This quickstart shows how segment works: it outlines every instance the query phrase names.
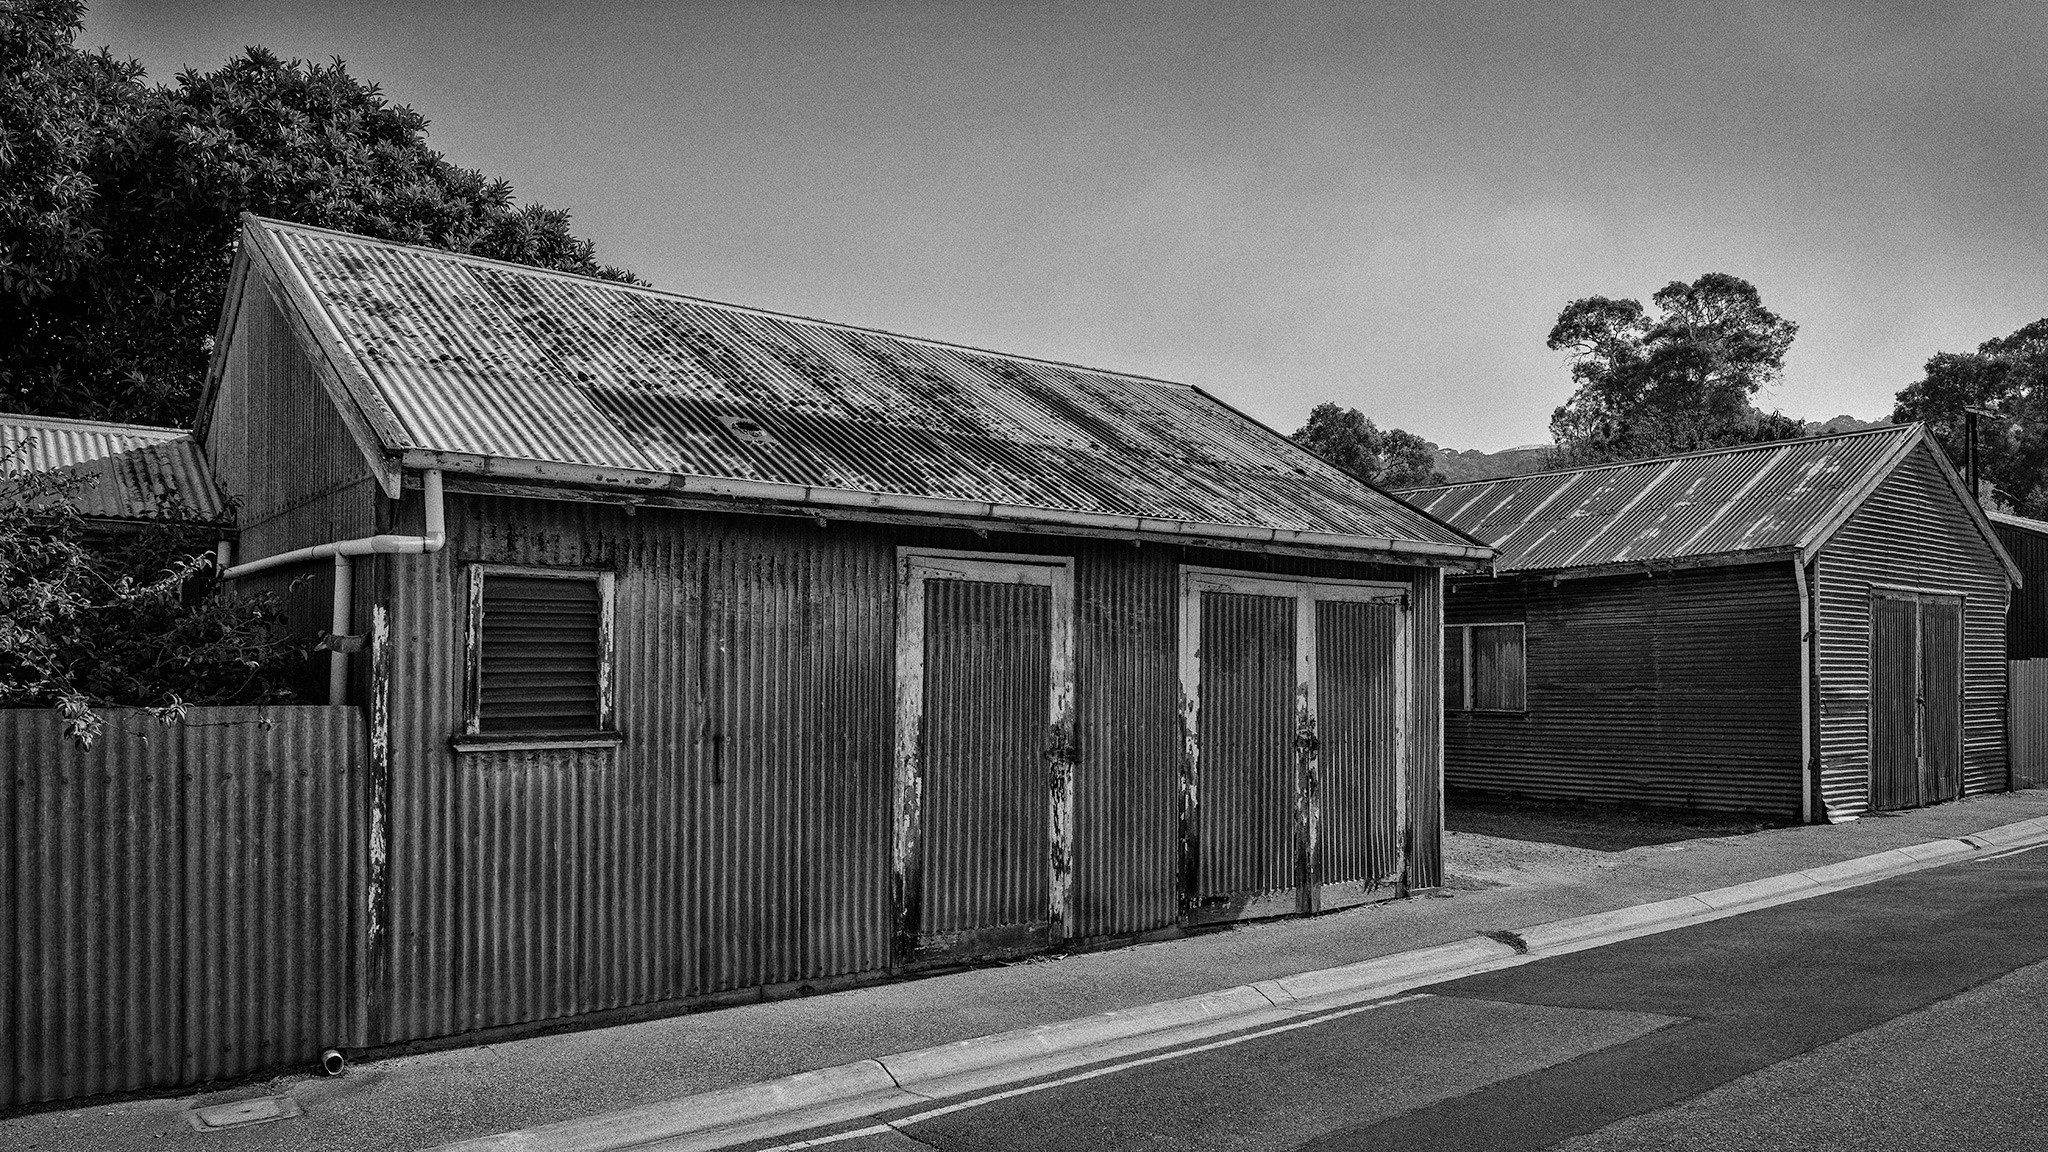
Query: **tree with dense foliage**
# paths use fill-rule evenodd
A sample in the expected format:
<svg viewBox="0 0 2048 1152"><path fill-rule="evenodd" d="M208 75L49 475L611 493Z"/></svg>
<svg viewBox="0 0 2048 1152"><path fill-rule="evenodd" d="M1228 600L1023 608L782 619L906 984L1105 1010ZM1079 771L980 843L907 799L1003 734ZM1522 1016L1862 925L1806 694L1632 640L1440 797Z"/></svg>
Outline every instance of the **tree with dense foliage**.
<svg viewBox="0 0 2048 1152"><path fill-rule="evenodd" d="M183 71L170 86L145 87L138 66L74 47L84 8L80 0L0 0L0 329L20 336L0 344L0 410L182 426L192 420L223 298L241 212L629 282L632 274L597 262L592 242L571 234L567 212L515 204L510 184L455 165L426 145L426 118L349 74L343 62L286 61L255 47L212 72Z"/></svg>
<svg viewBox="0 0 2048 1152"><path fill-rule="evenodd" d="M1798 325L1766 309L1754 285L1726 273L1708 273L1690 284L1675 280L1652 296L1653 312L1637 300L1591 297L1570 302L1560 313L1546 346L1569 354L1576 391L1552 416L1555 465L1576 466L1802 436L1803 423L1778 412L1761 413L1751 401L1760 388L1779 379Z"/></svg>
<svg viewBox="0 0 2048 1152"><path fill-rule="evenodd" d="M1443 483L1445 478L1434 467L1437 446L1412 433L1398 429L1383 430L1356 409L1342 409L1328 401L1313 408L1306 424L1291 436L1294 441L1345 472L1365 482L1392 489L1420 487Z"/></svg>
<svg viewBox="0 0 2048 1152"><path fill-rule="evenodd" d="M1979 433L1979 474L2003 492L2028 515L2048 515L2048 317L2031 323L2006 336L1985 341L1973 352L1938 352L1925 363L1923 378L1896 393L1893 422L1922 422L1955 462L1965 461L1965 409L1976 408L1995 415L1981 421Z"/></svg>
<svg viewBox="0 0 2048 1152"><path fill-rule="evenodd" d="M88 747L101 729L98 707L150 707L166 720L180 719L187 706L293 702L310 654L284 639L281 603L276 596L234 596L220 580L210 543L219 531L172 504L138 532L88 544L88 527L70 496L80 477L62 472L0 472L0 707L59 707L71 738Z"/></svg>

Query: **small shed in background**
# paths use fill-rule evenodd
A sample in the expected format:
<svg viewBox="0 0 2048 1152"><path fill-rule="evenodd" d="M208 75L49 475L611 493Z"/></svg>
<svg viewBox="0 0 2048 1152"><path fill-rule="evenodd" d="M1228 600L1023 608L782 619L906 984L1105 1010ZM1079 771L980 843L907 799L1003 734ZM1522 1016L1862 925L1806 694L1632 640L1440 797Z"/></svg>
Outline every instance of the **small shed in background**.
<svg viewBox="0 0 2048 1152"><path fill-rule="evenodd" d="M86 420L0 413L0 473L55 472L76 477L79 482L69 493L93 533L105 535L135 531L161 514L170 513L200 524L230 526L231 514L190 431Z"/></svg>
<svg viewBox="0 0 2048 1152"><path fill-rule="evenodd" d="M2048 522L1994 511L1989 514L1997 535L2022 572L2025 585L2014 593L2007 629L2010 705L2010 754L2016 787L2048 787Z"/></svg>
<svg viewBox="0 0 2048 1152"><path fill-rule="evenodd" d="M1645 802L1831 821L2007 788L2005 636L2007 601L2020 573L1947 459L1918 425L1411 491L1405 497L1498 549L1495 575L1453 577L1446 607L1446 778L1448 786L1550 797Z"/></svg>

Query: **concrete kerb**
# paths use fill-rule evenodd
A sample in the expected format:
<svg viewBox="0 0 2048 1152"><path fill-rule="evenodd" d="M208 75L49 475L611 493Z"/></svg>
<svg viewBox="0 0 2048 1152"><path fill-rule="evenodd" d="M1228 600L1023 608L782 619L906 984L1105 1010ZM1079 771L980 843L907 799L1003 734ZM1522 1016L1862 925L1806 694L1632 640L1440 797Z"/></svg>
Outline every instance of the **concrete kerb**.
<svg viewBox="0 0 2048 1152"><path fill-rule="evenodd" d="M881 1114L900 1108L1032 1080L1071 1069L1152 1052L1399 994L1409 989L1825 894L1980 854L2048 841L2048 816L1948 839L1898 848L1834 864L1640 905L1533 926L1512 934L1522 948L1485 936L1218 991L850 1063L769 1081L440 1146L435 1152L602 1152L656 1145L671 1152L718 1148Z"/></svg>

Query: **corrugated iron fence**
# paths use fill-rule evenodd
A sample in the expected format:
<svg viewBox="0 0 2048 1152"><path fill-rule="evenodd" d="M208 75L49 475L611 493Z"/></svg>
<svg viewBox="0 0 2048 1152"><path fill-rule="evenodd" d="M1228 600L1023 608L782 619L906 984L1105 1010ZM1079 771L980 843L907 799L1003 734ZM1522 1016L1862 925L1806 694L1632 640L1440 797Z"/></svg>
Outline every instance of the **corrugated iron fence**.
<svg viewBox="0 0 2048 1152"><path fill-rule="evenodd" d="M347 707L193 708L184 724L165 726L141 711L109 711L104 735L86 752L67 740L54 710L0 710L0 1048L0 1107L100 1093L196 1082L316 1058L323 1047L359 1044L362 1038L365 731L359 710Z"/></svg>
<svg viewBox="0 0 2048 1152"><path fill-rule="evenodd" d="M2048 659L2010 660L2010 733L2013 782L2014 787L2048 787Z"/></svg>

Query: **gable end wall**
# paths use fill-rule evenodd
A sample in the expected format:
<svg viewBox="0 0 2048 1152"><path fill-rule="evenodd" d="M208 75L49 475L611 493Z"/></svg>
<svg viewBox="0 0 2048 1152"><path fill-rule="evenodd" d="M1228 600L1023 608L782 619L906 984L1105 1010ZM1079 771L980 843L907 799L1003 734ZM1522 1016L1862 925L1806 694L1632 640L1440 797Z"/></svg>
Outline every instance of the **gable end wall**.
<svg viewBox="0 0 2048 1152"><path fill-rule="evenodd" d="M1851 815L1869 810L1869 752L1870 588L1875 585L1948 591L1965 595L1964 795L2006 790L2007 785L2004 723L2006 704L2005 625L2009 588L2005 570L1974 524L1925 443L1915 448L1824 548L1814 563L1822 802L1829 815Z"/></svg>

